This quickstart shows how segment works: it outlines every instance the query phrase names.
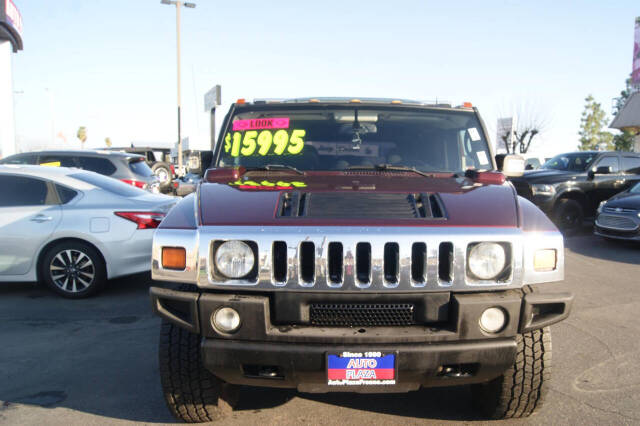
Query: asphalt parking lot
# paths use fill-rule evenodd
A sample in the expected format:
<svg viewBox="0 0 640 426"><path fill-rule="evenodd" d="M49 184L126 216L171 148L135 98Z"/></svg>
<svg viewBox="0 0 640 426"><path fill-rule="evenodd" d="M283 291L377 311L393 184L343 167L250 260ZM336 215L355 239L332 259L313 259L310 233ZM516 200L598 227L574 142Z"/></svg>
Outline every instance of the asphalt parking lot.
<svg viewBox="0 0 640 426"><path fill-rule="evenodd" d="M148 299L149 278L143 275L112 281L106 291L88 300L65 300L38 286L27 284L1 284L0 293L0 424L121 424L130 422L169 423L174 420L165 407L160 388L156 347L160 321L151 315ZM567 321L552 327L554 376L546 403L541 412L527 420L509 421L504 423L552 424L628 424L640 422L640 324L640 245L604 241L586 233L566 240L566 280L564 285L544 285L573 291L576 295L573 313ZM477 420L470 408L470 393L468 387L424 390L404 395L362 395L344 394L314 395L254 388L242 389L243 400L238 410L220 424L390 424L440 423Z"/></svg>

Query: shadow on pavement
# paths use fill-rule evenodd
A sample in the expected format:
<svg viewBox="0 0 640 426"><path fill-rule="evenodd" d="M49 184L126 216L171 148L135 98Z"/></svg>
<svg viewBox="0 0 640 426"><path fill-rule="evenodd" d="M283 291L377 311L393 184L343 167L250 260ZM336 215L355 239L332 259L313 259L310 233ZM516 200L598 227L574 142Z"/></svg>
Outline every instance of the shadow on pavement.
<svg viewBox="0 0 640 426"><path fill-rule="evenodd" d="M594 235L592 227L586 227L573 236L565 237L565 248L572 252L580 255L604 260L631 264L640 265L640 242L609 239Z"/></svg>

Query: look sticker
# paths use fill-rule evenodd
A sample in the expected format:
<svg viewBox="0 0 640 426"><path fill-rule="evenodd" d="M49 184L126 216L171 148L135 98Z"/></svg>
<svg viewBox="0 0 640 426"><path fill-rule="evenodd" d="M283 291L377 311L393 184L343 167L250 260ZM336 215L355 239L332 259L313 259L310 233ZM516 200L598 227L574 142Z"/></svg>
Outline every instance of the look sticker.
<svg viewBox="0 0 640 426"><path fill-rule="evenodd" d="M238 120L233 123L233 131L242 131L260 129L285 129L289 128L290 122L289 117L279 117L275 118L266 118L256 119Z"/></svg>

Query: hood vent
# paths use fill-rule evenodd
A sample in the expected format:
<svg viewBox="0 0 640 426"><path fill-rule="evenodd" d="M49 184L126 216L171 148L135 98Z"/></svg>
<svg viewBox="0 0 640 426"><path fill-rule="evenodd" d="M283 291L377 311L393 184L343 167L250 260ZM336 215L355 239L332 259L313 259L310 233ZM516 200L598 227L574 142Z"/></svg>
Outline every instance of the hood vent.
<svg viewBox="0 0 640 426"><path fill-rule="evenodd" d="M379 219L445 219L446 215L440 198L435 194L378 193L354 192L344 193L314 193L294 191L281 193L277 213L277 217L335 218L333 219L350 218Z"/></svg>

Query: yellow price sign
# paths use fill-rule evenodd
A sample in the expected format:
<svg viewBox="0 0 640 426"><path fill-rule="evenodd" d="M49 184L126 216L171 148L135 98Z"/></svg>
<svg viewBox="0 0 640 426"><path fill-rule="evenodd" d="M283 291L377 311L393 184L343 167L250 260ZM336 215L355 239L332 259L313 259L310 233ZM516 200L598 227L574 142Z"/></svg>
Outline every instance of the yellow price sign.
<svg viewBox="0 0 640 426"><path fill-rule="evenodd" d="M224 152L234 157L239 157L275 155L277 156L288 155L297 155L301 153L304 147L304 139L306 135L306 130L300 129L287 130L283 129L276 130L265 129L263 130L256 130L242 131L227 133L225 137Z"/></svg>
<svg viewBox="0 0 640 426"><path fill-rule="evenodd" d="M229 182L228 185L232 186L236 186L242 189L251 189L274 190L301 188L307 187L306 183L298 181L275 181L263 180L259 182L251 180L238 180L234 182Z"/></svg>
<svg viewBox="0 0 640 426"><path fill-rule="evenodd" d="M47 162L38 164L41 166L54 167L59 167L61 166L61 162L57 161L53 161L55 162Z"/></svg>

